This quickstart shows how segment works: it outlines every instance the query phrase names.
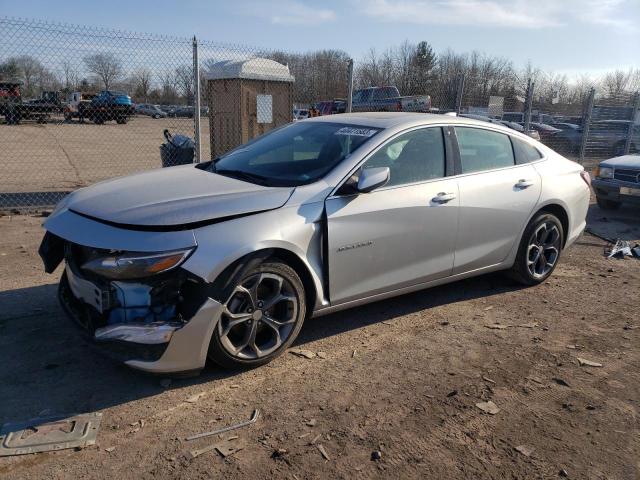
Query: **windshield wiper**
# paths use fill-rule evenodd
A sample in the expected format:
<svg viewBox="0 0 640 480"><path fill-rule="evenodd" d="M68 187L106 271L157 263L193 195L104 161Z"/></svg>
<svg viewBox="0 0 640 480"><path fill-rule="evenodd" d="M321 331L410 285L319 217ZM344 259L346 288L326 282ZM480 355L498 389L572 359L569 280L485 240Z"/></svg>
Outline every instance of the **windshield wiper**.
<svg viewBox="0 0 640 480"><path fill-rule="evenodd" d="M234 178L264 185L270 180L266 177L252 173L239 170L229 169L216 169L215 173L222 175L227 176Z"/></svg>

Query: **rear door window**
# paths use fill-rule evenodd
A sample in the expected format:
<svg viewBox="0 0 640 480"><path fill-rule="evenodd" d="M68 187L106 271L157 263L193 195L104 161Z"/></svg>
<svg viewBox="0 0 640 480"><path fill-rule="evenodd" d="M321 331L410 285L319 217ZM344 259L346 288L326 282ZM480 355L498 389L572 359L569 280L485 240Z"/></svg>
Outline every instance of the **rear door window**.
<svg viewBox="0 0 640 480"><path fill-rule="evenodd" d="M460 154L462 173L469 173L489 170L507 167L515 165L515 158L513 148L508 135L484 129L469 127L455 127Z"/></svg>

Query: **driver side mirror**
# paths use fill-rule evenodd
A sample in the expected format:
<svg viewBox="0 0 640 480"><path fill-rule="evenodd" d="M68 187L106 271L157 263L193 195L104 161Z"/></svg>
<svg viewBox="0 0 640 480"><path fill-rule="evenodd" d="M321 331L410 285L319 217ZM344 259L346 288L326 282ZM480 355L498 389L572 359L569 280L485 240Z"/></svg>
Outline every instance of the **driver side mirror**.
<svg viewBox="0 0 640 480"><path fill-rule="evenodd" d="M357 187L357 191L361 193L368 193L387 184L390 178L390 167L377 167L375 168L370 168L362 169L358 179Z"/></svg>

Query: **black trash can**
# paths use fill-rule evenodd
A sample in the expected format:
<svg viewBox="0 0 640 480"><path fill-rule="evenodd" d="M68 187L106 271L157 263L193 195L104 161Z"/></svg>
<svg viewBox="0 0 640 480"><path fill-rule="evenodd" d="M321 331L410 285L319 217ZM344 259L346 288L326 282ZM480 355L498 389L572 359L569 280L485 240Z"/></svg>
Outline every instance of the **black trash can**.
<svg viewBox="0 0 640 480"><path fill-rule="evenodd" d="M195 144L192 138L182 135L171 135L167 129L163 131L166 140L167 141L160 146L160 151L162 167L168 167L193 163L194 158Z"/></svg>

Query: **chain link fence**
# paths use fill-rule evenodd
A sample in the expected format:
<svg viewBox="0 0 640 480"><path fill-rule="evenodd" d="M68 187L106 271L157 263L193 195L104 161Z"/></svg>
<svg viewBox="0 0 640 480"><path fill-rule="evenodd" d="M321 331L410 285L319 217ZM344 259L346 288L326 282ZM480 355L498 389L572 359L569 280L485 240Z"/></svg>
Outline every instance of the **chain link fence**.
<svg viewBox="0 0 640 480"><path fill-rule="evenodd" d="M213 42L20 19L0 17L0 210L28 211L51 207L71 190L110 178L168 165L210 160L274 127L311 116L364 111L402 111L455 114L507 126L533 136L563 154L590 167L602 159L640 149L639 95L621 88L598 91L587 83L566 92L532 74L516 74L510 62L476 53L460 55L448 50L437 55L426 42L403 44L380 53L371 51L355 62L342 50L323 50L304 54Z"/></svg>

